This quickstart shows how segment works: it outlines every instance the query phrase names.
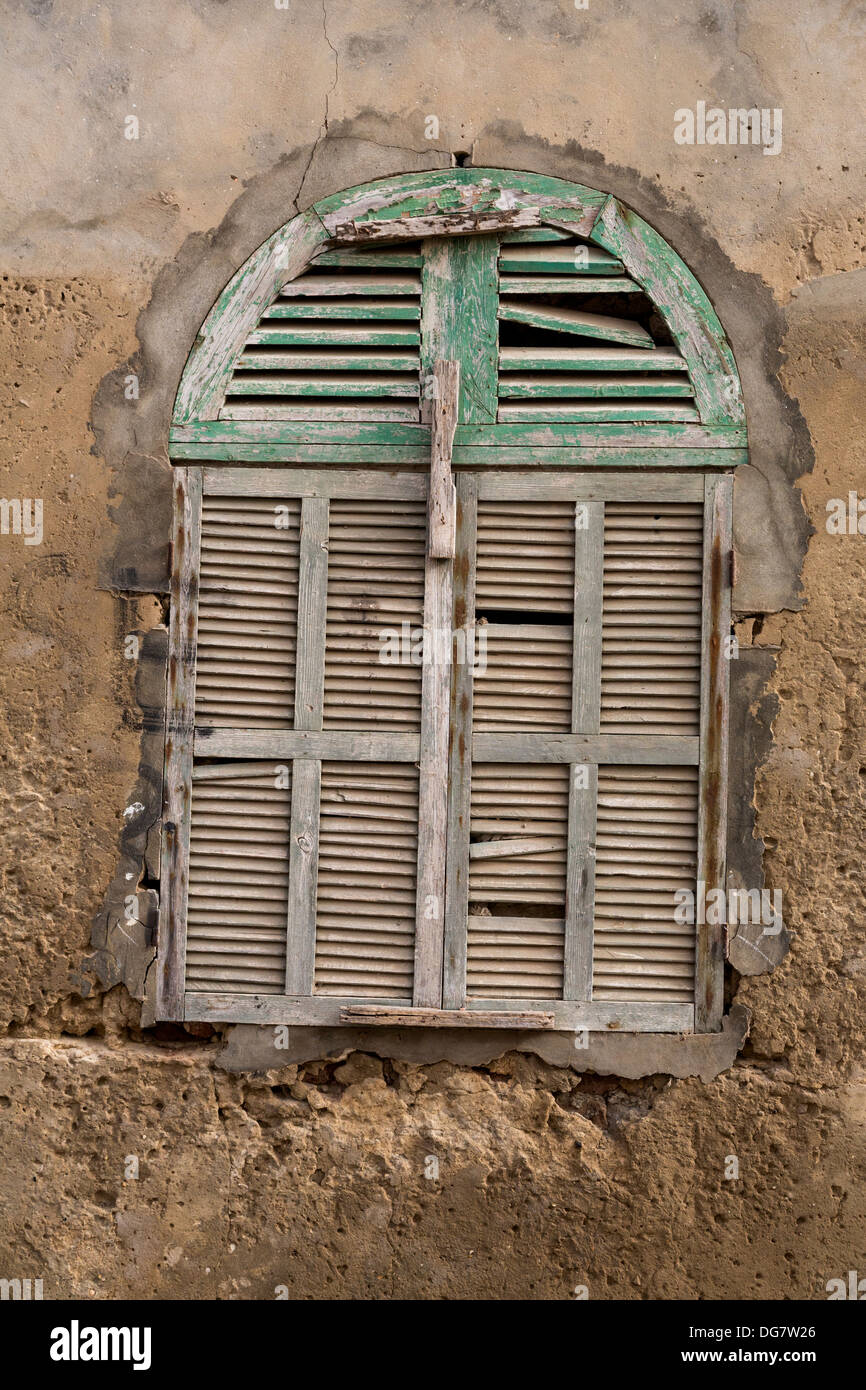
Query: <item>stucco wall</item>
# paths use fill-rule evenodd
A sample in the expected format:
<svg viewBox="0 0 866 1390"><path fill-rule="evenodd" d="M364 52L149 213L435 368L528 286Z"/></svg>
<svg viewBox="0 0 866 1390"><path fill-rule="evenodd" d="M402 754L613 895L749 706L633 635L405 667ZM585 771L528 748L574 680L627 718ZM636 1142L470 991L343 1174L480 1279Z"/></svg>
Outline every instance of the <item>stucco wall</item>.
<svg viewBox="0 0 866 1390"><path fill-rule="evenodd" d="M43 544L3 535L2 792L4 970L0 990L0 1276L44 1278L46 1297L273 1297L277 1284L300 1296L569 1297L580 1283L595 1297L825 1296L826 1281L862 1264L864 1124L864 845L863 624L866 536L827 534L826 501L866 487L864 460L864 187L859 135L866 29L862 9L822 0L818 5L628 3L336 0L278 10L271 0L90 5L34 0L5 10L2 260L2 496L44 498ZM458 151L476 164L540 170L613 192L651 221L685 258L710 295L732 341L743 380L754 466L738 483L739 632L753 676L751 701L774 726L763 742L754 812L770 887L781 887L793 949L774 974L732 979L732 999L752 1012L743 1052L718 1078L635 1078L610 1054L610 1074L579 1075L554 1058L511 1055L484 1066L351 1056L252 1075L236 1067L241 1044L200 1030L141 1026L143 979L150 950L152 844L167 533L166 436L171 399L191 341L219 288L267 234L317 197L382 174L448 165ZM698 102L783 110L783 150L674 143L674 111ZM116 920L129 885L140 890L142 926ZM149 633L138 665L124 656L124 636ZM123 399L128 373L140 376L140 400ZM739 1157L739 1180L724 1179L726 1156ZM140 139L125 139L127 116L138 116ZM424 139L427 116L439 118L439 138ZM424 1177L429 1154L439 1158L439 1180Z"/></svg>

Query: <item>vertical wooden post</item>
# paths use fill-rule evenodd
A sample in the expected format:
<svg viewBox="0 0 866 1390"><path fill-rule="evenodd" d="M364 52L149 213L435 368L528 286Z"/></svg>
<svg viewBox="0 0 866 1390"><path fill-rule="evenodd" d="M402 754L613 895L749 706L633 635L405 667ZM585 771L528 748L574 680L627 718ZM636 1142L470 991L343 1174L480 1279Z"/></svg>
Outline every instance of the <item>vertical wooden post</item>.
<svg viewBox="0 0 866 1390"><path fill-rule="evenodd" d="M312 995L315 963L315 935L321 776L321 760L295 758L292 765L290 843L286 951L286 994L307 996ZM322 730L323 718L329 516L329 503L326 498L305 497L301 504L294 728L298 730Z"/></svg>
<svg viewBox="0 0 866 1390"><path fill-rule="evenodd" d="M432 406L431 459L428 500L427 555L439 559L454 559L456 520L456 491L451 472L452 449L457 422L460 370L458 361L436 361L433 375L434 395Z"/></svg>
<svg viewBox="0 0 866 1390"><path fill-rule="evenodd" d="M190 821L194 735L194 712L202 490L202 468L198 466L174 468L172 562L163 820L157 974L157 1019L180 1022L184 1015L184 989Z"/></svg>
<svg viewBox="0 0 866 1390"><path fill-rule="evenodd" d="M471 754L473 707L473 670L475 635L475 583L477 516L477 478L470 474L460 474L457 481L457 516L454 585L454 615L455 643L462 643L452 677L449 790L448 797L443 1008L458 1009L465 1005L468 913L470 817L471 809Z"/></svg>
<svg viewBox="0 0 866 1390"><path fill-rule="evenodd" d="M726 870L729 657L725 647L731 625L732 505L732 476L707 474L705 482L700 737L700 782L697 881L704 884L704 896L698 891L695 901L703 901L712 888L726 889ZM695 1031L718 1031L721 1026L723 1007L724 955L724 926L696 923L695 1004Z"/></svg>
<svg viewBox="0 0 866 1390"><path fill-rule="evenodd" d="M594 763L570 765L565 930L563 972L563 999L590 1001L592 996L593 939L598 766ZM572 733L596 735L600 729L604 523L604 503L598 499L575 503L575 556L572 694Z"/></svg>

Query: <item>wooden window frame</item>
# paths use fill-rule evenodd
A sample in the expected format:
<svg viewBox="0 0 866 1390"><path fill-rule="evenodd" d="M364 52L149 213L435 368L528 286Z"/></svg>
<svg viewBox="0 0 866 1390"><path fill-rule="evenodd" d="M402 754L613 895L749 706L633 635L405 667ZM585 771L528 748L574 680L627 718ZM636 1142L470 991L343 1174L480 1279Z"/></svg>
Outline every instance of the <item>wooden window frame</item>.
<svg viewBox="0 0 866 1390"><path fill-rule="evenodd" d="M157 1016L163 1019L329 1025L344 1022L341 1001L300 992L312 981L317 785L321 760L364 740L371 750L380 736L321 733L323 642L299 647L295 730L247 736L231 730L196 736L193 711L199 522L202 488L303 497L302 540L311 556L298 605L312 617L304 627L312 638L325 595L320 537L330 495L391 496L397 475L414 496L424 496L430 456L430 425L219 419L228 379L246 337L280 285L300 274L321 248L424 237L422 373L441 357L459 363L462 394L452 458L458 493L458 554L465 547L478 497L528 497L542 482L552 495L600 506L609 498L681 495L705 503L704 589L700 734L687 753L701 768L698 881L724 889L727 788L727 699L729 666L723 640L730 628L732 470L747 460L744 417L733 356L709 302L687 268L654 230L610 196L553 179L493 170L456 170L383 181L324 200L270 237L221 294L196 341L179 388L169 447L175 474L162 886L157 981ZM660 310L689 369L701 423L497 424L497 356L491 347L496 311L496 255L502 230L546 225L567 228L617 256ZM184 994L183 978L191 772L195 748L216 756L294 758L286 995ZM460 1000L461 948L465 967L465 916L460 913L465 875L454 827L469 805L469 757L458 752L471 705L471 678L465 665L455 667L450 712L440 696L451 671L425 666L422 737L394 735L423 765L420 823L437 835L447 821L448 855L419 855L418 896L441 893L442 914L418 937L412 1022L460 1024L667 1032L717 1031L723 1012L724 928L698 925L695 1005L605 1004L571 998L514 1003ZM586 905L591 910L591 833L572 796L569 829L565 994L584 988L592 964ZM472 565L451 565L428 559L424 625L466 627L472 610ZM591 714L576 701L572 734L542 736L545 760L579 764L626 761L629 737L591 732ZM592 688L576 674L599 659L591 639L576 658L575 690ZM441 785L451 723L447 798ZM544 1023L525 1021L527 1009Z"/></svg>

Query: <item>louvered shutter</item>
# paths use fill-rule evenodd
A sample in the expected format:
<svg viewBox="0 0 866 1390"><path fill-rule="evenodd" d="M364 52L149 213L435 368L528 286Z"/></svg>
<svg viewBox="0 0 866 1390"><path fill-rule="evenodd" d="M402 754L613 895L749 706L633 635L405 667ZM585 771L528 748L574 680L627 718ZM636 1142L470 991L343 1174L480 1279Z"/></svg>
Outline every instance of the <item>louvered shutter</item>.
<svg viewBox="0 0 866 1390"><path fill-rule="evenodd" d="M307 272L290 281L266 309L246 343L229 382L221 418L235 420L417 422L419 418L420 303L422 258L419 246L408 244L396 250L352 251L333 250L320 253Z"/></svg>
<svg viewBox="0 0 866 1390"><path fill-rule="evenodd" d="M191 793L183 827L188 853L176 925L185 926L183 966L185 1013L188 1018L251 1018L279 999L299 1021L334 1023L346 1003L414 1003L417 956L428 949L417 928L420 885L444 876L444 845L439 865L429 863L431 848L419 834L419 765L429 720L424 694L421 638L427 586L425 477L206 468L187 470L186 520L177 534L201 538L194 556L197 583L173 617L195 635L197 655L185 699L194 710Z"/></svg>
<svg viewBox="0 0 866 1390"><path fill-rule="evenodd" d="M396 203L407 239L375 245L381 194L361 195L345 223L330 206L307 215L282 280L264 259L241 287L230 365L213 372L216 334L205 335L197 373L205 412L196 421L186 392L173 450L206 466L177 469L160 984L161 1017L336 1024L345 1006L475 1011L479 1021L552 1010L557 1027L671 1031L720 1026L721 934L674 920L676 889L723 884L725 662L721 644L729 621L730 478L715 471L734 457L718 377L733 361L711 323L692 342L683 331L693 303L655 308L630 224L605 202L562 208L555 191L517 197L544 225L443 237L431 225L454 204ZM438 359L459 363L457 554L453 565L426 556L427 381ZM485 173L466 204L455 172L461 211L511 209ZM456 629L453 651L421 662L419 636Z"/></svg>
<svg viewBox="0 0 866 1390"><path fill-rule="evenodd" d="M499 256L499 307L500 331L498 420L503 423L565 422L695 422L699 419L685 360L671 343L640 286L627 275L623 263L609 252L553 228L524 233L531 243L503 238Z"/></svg>
<svg viewBox="0 0 866 1390"><path fill-rule="evenodd" d="M461 483L463 523L458 567L471 576L461 594L474 635L475 668L463 737L471 737L472 773L451 788L461 804L451 823L469 828L449 843L449 939L445 983L446 1006L503 1010L554 1005L558 1020L583 1026L691 1030L711 975L718 989L718 960L708 961L696 925L677 922L678 890L697 894L708 856L700 786L702 734L719 711L708 708L720 675L723 594L713 556L725 552L726 480L698 475L608 475L595 481L544 474L516 479L500 475Z"/></svg>

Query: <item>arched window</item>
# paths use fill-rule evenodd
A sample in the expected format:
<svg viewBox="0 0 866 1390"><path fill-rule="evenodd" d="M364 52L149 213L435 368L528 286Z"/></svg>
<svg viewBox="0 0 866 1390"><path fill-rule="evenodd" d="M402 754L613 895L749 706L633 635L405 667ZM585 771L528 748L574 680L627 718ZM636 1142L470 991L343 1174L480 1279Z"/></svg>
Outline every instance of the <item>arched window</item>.
<svg viewBox="0 0 866 1390"><path fill-rule="evenodd" d="M459 169L378 182L324 199L274 234L227 285L200 332L180 384L171 436L176 494L158 1012L164 1019L307 1024L370 1023L674 1032L717 1031L722 1017L724 927L704 921L706 894L724 886L732 469L746 461L744 418L734 360L709 301L679 258L647 224L607 194L542 176L497 170Z"/></svg>

